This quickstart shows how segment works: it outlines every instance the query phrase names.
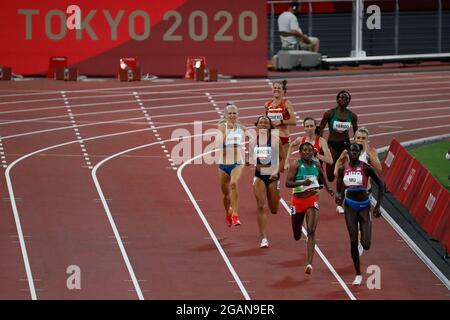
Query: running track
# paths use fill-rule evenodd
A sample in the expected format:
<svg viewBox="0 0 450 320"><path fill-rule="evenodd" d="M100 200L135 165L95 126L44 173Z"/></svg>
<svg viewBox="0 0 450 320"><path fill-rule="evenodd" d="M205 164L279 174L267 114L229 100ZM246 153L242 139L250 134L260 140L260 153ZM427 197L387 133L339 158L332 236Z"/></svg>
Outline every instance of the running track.
<svg viewBox="0 0 450 320"><path fill-rule="evenodd" d="M220 111L228 100L235 101L240 108L241 121L250 127L263 109L263 103L272 97L268 80L241 80L237 82L201 83L182 81L119 83L115 81L66 83L45 80L0 82L0 150L2 165L0 240L0 299L343 299L450 299L449 290L416 255L394 229L382 218L373 221L373 248L362 256L362 272L371 264L381 268L381 290L370 290L365 286L352 288L353 270L344 218L334 213L333 200L322 193L317 245L324 259L316 253L313 276L305 276L306 251L304 239L296 243L291 235L290 219L284 207L280 206L279 214L268 216L269 250L260 250L252 183L253 169L247 168L240 182L240 214L243 225L237 228L229 228L225 225L216 165L191 164L193 158L202 159L203 150L193 148L194 153L178 158L170 153L177 143L171 138L175 129L185 128L184 136L195 135L193 120L203 120L203 130L215 128ZM299 118L309 115L320 119L324 111L334 105L336 92L345 88L352 93L351 109L359 115L359 124L371 130L371 144L377 148L389 145L392 138L405 141L450 133L450 71L346 76L289 79L287 96L292 102ZM81 290L68 290L66 269L72 265L80 266L81 273ZM301 125L291 131L294 138L302 133ZM283 198L288 201L290 191L282 187Z"/></svg>

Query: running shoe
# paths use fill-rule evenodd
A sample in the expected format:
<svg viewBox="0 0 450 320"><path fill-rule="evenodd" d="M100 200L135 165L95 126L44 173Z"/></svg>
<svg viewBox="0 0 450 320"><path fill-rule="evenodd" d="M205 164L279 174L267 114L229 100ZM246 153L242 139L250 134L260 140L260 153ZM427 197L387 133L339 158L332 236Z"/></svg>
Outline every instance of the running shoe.
<svg viewBox="0 0 450 320"><path fill-rule="evenodd" d="M360 242L358 242L358 248L359 256L362 256L364 252L364 248L362 246Z"/></svg>
<svg viewBox="0 0 450 320"><path fill-rule="evenodd" d="M313 268L311 264L308 264L305 269L305 273L307 274L311 274L312 272L312 270Z"/></svg>
<svg viewBox="0 0 450 320"><path fill-rule="evenodd" d="M264 238L261 240L260 247L261 248L267 248L269 247L269 243L267 239L268 238Z"/></svg>
<svg viewBox="0 0 450 320"><path fill-rule="evenodd" d="M225 219L228 226L231 227L232 223L232 214L228 213L226 213Z"/></svg>
<svg viewBox="0 0 450 320"><path fill-rule="evenodd" d="M238 216L237 215L233 215L232 218L232 224L233 226L237 226L241 225L241 223Z"/></svg>
<svg viewBox="0 0 450 320"><path fill-rule="evenodd" d="M337 206L336 208L336 212L340 214L344 214L344 210L342 206Z"/></svg>
<svg viewBox="0 0 450 320"><path fill-rule="evenodd" d="M361 285L363 279L362 275L357 275L352 283L353 286L357 286Z"/></svg>

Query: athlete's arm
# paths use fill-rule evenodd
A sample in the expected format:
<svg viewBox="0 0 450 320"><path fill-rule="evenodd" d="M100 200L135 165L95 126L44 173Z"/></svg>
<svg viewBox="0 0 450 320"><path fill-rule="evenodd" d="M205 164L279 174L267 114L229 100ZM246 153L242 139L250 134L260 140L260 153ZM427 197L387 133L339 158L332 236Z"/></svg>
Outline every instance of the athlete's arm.
<svg viewBox="0 0 450 320"><path fill-rule="evenodd" d="M324 153L324 155L319 154L318 153L317 158L326 163L331 165L332 163L333 165L333 159L327 143L325 139L321 137L320 136L319 143L319 144L322 149Z"/></svg>
<svg viewBox="0 0 450 320"><path fill-rule="evenodd" d="M352 112L350 112L352 124L353 130L353 132L354 136L358 128L358 122L357 124L358 119L356 114Z"/></svg>
<svg viewBox="0 0 450 320"><path fill-rule="evenodd" d="M373 213L374 217L378 217L377 218L381 216L380 208L384 195L384 186L383 182L372 167L368 165L365 165L364 168L365 174L369 177L378 185L377 202L373 210Z"/></svg>
<svg viewBox="0 0 450 320"><path fill-rule="evenodd" d="M335 164L334 174L336 178L338 175L338 170L342 167L343 167L346 162L348 159L348 151L346 150L344 150L341 154L339 158L337 160Z"/></svg>
<svg viewBox="0 0 450 320"><path fill-rule="evenodd" d="M245 140L244 144L245 156L245 164L246 166L250 165L250 161L249 160L250 154L248 149L250 148L250 141L253 141L254 138L247 128L245 126L241 125L242 128L244 132Z"/></svg>
<svg viewBox="0 0 450 320"><path fill-rule="evenodd" d="M215 143L216 148L222 149L221 148L223 147L226 135L225 123L219 123L216 136Z"/></svg>
<svg viewBox="0 0 450 320"><path fill-rule="evenodd" d="M289 162L293 149L294 148L300 145L300 139L299 137L294 140L294 141L290 143L288 149L285 164L285 170L289 170L290 165Z"/></svg>
<svg viewBox="0 0 450 320"><path fill-rule="evenodd" d="M316 165L319 171L319 176L322 180L327 191L333 198L334 194L333 190L329 188L327 183L326 180L325 175L323 171L322 167L319 162L315 164Z"/></svg>
<svg viewBox="0 0 450 320"><path fill-rule="evenodd" d="M381 173L382 169L382 166L380 161L378 157L378 154L375 148L373 148L369 147L367 153L369 160L371 166L375 169L377 173Z"/></svg>
<svg viewBox="0 0 450 320"><path fill-rule="evenodd" d="M322 137L323 136L323 132L331 116L330 110L323 114L323 117L318 128L319 135Z"/></svg>
<svg viewBox="0 0 450 320"><path fill-rule="evenodd" d="M338 171L337 182L336 198L336 202L338 205L342 205L344 192L345 192L345 186L343 182L344 168L345 167L340 167Z"/></svg>
<svg viewBox="0 0 450 320"><path fill-rule="evenodd" d="M288 99L285 103L285 107L289 114L289 119L285 120L283 120L282 124L285 125L296 125L297 123L297 121L294 109L290 101Z"/></svg>

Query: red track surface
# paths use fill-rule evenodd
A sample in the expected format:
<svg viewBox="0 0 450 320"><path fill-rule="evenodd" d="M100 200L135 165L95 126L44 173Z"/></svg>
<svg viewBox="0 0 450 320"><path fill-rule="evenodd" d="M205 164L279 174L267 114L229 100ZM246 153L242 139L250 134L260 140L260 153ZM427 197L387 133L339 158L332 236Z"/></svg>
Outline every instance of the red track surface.
<svg viewBox="0 0 450 320"><path fill-rule="evenodd" d="M43 80L0 83L0 134L8 170L11 186L1 183L0 262L0 299L31 299L30 290L17 225L20 220L37 299L137 299L139 289L145 299L243 299L245 290L251 299L350 299L347 294L320 257L316 253L313 276L302 273L306 260L305 240L295 242L291 234L290 219L282 205L278 214L269 216L268 231L271 248L260 250L256 221L256 207L251 185L253 169L247 168L240 182L240 214L243 225L238 228L229 228L225 225L216 165L187 165L183 169L167 160L175 142L159 143L157 133L162 141L171 139L172 130L185 127L193 136L193 120L203 120L203 130L215 127L218 114L205 93L209 93L221 110L229 99L239 104L241 121L251 126L263 109L263 103L271 97L270 88L265 80L248 80L236 82L202 83L185 82L119 83L115 81L67 83ZM350 108L359 115L359 124L368 127L371 132L371 144L376 147L388 146L392 138L407 141L450 132L450 70L440 72L292 79L288 83L288 95L300 119L308 115L320 118L325 110L334 106L336 93L343 88L349 90L353 95ZM365 286L348 288L357 299L450 299L449 291L405 243L384 219L376 219L373 226L373 247L361 257L363 272L370 264L381 267L381 290L370 290ZM346 284L353 280L353 269L349 249L349 241L343 217L335 214L332 199L326 194L322 194L317 245ZM234 278L177 176L177 172L183 178L236 274ZM68 290L66 268L77 264L81 269L81 290ZM137 92L156 129L151 131L133 91ZM75 123L71 121L60 90L65 90ZM99 163L117 153L147 144L149 145ZM120 233L124 251L121 251L110 221ZM15 200L18 220L14 218L11 200ZM282 188L283 199L289 200L289 190ZM296 137L302 130L298 125L291 133ZM77 141L74 129L78 129L83 146ZM133 285L131 273L135 274L138 285ZM242 281L243 288L239 288L236 279ZM204 151L188 156L185 161ZM102 204L100 193L107 199ZM112 219L108 220L108 209Z"/></svg>

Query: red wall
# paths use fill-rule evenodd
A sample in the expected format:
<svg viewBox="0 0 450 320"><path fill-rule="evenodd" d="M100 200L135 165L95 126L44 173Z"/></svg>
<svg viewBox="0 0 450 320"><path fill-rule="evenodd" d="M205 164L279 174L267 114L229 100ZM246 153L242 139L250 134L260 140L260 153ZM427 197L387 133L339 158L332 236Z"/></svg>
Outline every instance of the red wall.
<svg viewBox="0 0 450 320"><path fill-rule="evenodd" d="M125 1L99 0L58 1L52 0L28 1L19 0L9 1L0 2L0 44L0 65L12 67L15 73L26 75L47 73L49 56L68 56L70 66L78 66L80 74L89 75L114 75L117 70L120 58L134 56L139 59L143 72L161 76L184 76L186 57L194 55L206 56L207 67L216 67L221 74L237 76L267 76L267 16L265 0L242 1L238 0L215 1L209 0L129 0ZM83 30L77 38L77 31L66 29L65 19L71 15L64 13L70 4L77 4L82 10L82 20L92 17L88 22L92 33ZM112 29L106 18L105 10L114 19L123 11L123 15L117 26L117 38L112 37ZM181 22L173 33L176 41L167 39L169 31L177 21ZM172 9L180 15L178 20L173 16L165 20L162 18ZM219 11L225 11L224 15L230 15L231 19L217 16ZM51 39L50 33L60 35L60 39ZM148 17L149 21L145 29L144 17ZM221 28L225 28L223 37L219 37ZM133 13L137 15L130 24L130 17ZM36 10L32 16L30 10ZM144 40L137 40L141 35Z"/></svg>

